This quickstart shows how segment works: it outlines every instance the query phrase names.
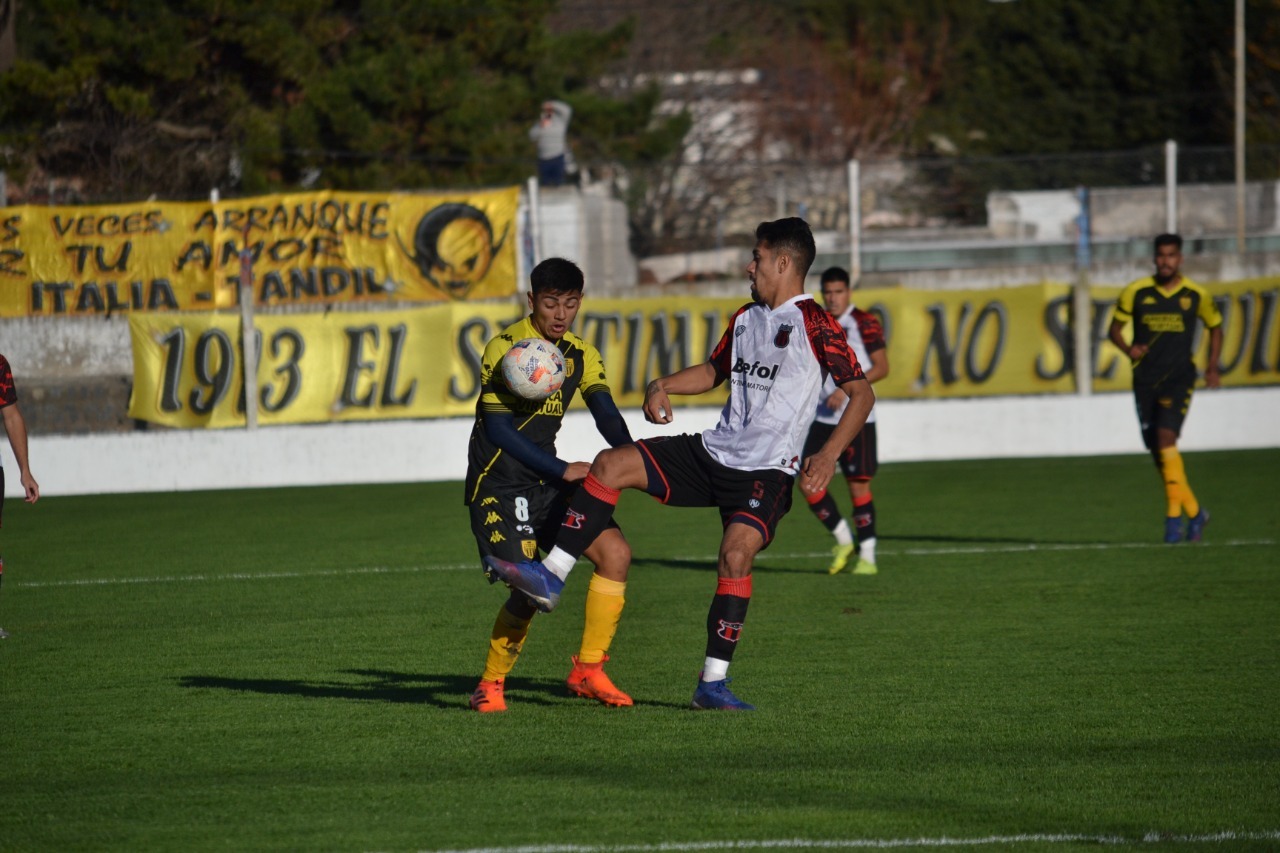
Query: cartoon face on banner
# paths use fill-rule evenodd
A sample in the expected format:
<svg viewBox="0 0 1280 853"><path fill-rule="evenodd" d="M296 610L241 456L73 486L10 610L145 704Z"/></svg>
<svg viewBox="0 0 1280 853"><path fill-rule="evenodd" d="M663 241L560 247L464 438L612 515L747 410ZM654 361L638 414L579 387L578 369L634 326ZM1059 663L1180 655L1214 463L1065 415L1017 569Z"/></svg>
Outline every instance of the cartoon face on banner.
<svg viewBox="0 0 1280 853"><path fill-rule="evenodd" d="M415 231L413 251L401 246L425 279L453 299L464 299L476 284L484 279L506 238L510 224L495 244L492 225L483 211L467 203L446 203L433 208L420 220Z"/></svg>

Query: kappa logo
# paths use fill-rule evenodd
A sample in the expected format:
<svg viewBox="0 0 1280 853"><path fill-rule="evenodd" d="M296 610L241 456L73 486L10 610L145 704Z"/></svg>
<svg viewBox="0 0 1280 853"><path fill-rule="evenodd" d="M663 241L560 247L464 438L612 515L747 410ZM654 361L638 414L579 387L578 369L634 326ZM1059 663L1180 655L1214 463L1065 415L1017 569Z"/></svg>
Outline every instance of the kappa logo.
<svg viewBox="0 0 1280 853"><path fill-rule="evenodd" d="M790 338L794 327L792 324L782 324L774 338L774 344L776 348L785 349L789 344Z"/></svg>
<svg viewBox="0 0 1280 853"><path fill-rule="evenodd" d="M495 530L490 534L489 540L491 544L496 544L500 542L505 541L506 537L499 531Z"/></svg>
<svg viewBox="0 0 1280 853"><path fill-rule="evenodd" d="M743 626L743 622L728 622L724 620L719 620L717 632L718 636L730 642L738 643Z"/></svg>
<svg viewBox="0 0 1280 853"><path fill-rule="evenodd" d="M572 509L568 509L562 524L563 527L579 530L583 528L583 523L586 517Z"/></svg>
<svg viewBox="0 0 1280 853"><path fill-rule="evenodd" d="M484 522L486 526L495 524L501 522L501 516L496 512L490 511L486 517Z"/></svg>
<svg viewBox="0 0 1280 853"><path fill-rule="evenodd" d="M485 497L481 502L481 506L488 506L497 504L498 502L497 498L493 497Z"/></svg>

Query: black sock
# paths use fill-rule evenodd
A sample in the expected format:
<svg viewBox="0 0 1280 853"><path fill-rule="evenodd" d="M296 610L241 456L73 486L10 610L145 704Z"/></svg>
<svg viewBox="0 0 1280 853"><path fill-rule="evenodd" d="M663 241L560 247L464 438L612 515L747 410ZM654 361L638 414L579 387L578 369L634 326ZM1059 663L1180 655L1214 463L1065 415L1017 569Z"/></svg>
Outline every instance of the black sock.
<svg viewBox="0 0 1280 853"><path fill-rule="evenodd" d="M744 578L720 578L708 615L706 656L720 660L731 661L741 634L750 601L752 583L749 575Z"/></svg>
<svg viewBox="0 0 1280 853"><path fill-rule="evenodd" d="M827 491L818 500L809 504L810 509L818 519L830 532L834 532L839 525L842 519L838 506Z"/></svg>
<svg viewBox="0 0 1280 853"><path fill-rule="evenodd" d="M620 492L603 485L589 474L572 497L555 545L578 559L611 521Z"/></svg>
<svg viewBox="0 0 1280 853"><path fill-rule="evenodd" d="M855 506L853 516L857 540L860 541L876 537L876 515L873 501L869 500L864 504Z"/></svg>

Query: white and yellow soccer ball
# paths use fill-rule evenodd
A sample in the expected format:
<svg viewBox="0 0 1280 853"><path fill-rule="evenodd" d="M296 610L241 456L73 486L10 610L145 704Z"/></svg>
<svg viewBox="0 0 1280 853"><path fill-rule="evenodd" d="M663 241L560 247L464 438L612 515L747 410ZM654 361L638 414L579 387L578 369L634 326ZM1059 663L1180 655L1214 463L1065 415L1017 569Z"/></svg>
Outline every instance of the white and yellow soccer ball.
<svg viewBox="0 0 1280 853"><path fill-rule="evenodd" d="M503 376L509 389L517 396L529 401L540 401L549 397L561 388L565 377L565 370L561 353L553 343L541 338L531 337L515 342L503 357L501 365Z"/></svg>

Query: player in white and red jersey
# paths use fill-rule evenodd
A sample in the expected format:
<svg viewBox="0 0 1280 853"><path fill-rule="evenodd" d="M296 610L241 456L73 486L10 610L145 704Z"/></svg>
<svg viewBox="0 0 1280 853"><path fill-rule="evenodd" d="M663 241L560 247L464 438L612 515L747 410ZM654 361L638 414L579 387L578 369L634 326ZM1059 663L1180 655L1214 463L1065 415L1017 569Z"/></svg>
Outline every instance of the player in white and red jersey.
<svg viewBox="0 0 1280 853"><path fill-rule="evenodd" d="M840 468L848 484L853 507L852 516L856 530L856 543L849 525L827 489L805 495L811 510L837 540L832 549L833 559L828 570L833 575L843 570L856 550L857 558L853 574L876 574L876 513L870 484L878 469L876 414L873 409L864 426L840 458ZM820 279L823 303L845 332L850 346L864 369L866 380L874 384L889 373L888 354L881 321L873 314L855 307L851 299L850 275L841 267L831 267L823 272ZM829 378L819 396L816 412L805 443L806 456L824 444L839 421L847 399Z"/></svg>
<svg viewBox="0 0 1280 853"><path fill-rule="evenodd" d="M543 560L514 563L486 557L486 573L525 593L544 610L552 609L577 558L611 519L622 488L642 489L670 506L718 506L723 526L716 591L708 614L706 653L701 677L691 704L694 709L753 710L729 691L727 673L744 624L752 587L751 573L755 555L772 541L778 523L789 509L795 478L806 494L826 488L841 453L864 424L875 399L838 323L804 291L804 279L816 253L811 231L803 219L791 218L760 224L751 263L747 268L753 301L737 311L708 360L649 383L643 408L649 422L666 425L674 419L669 395L701 394L728 380L730 392L717 426L703 433L646 439L600 452L571 501L555 546ZM850 400L826 445L802 459L803 438L824 380L830 374Z"/></svg>

